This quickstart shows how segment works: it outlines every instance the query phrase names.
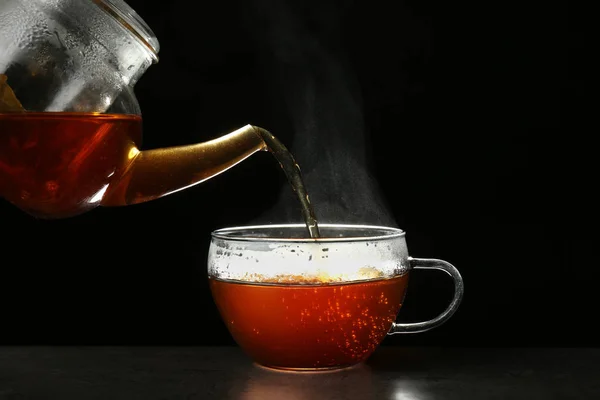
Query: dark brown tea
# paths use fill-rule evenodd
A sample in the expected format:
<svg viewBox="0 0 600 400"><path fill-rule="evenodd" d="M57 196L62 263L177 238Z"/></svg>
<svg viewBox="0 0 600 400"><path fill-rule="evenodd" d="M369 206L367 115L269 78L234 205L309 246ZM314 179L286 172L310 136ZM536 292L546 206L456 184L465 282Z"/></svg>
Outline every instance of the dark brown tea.
<svg viewBox="0 0 600 400"><path fill-rule="evenodd" d="M294 276L277 280L277 284L266 281L261 283L219 280L211 277L209 281L213 297L222 317L234 339L245 352L259 364L276 368L303 369L323 369L348 366L361 362L368 358L387 334L401 307L408 285L408 274L391 278L343 283L322 283L318 279L309 280Z"/></svg>
<svg viewBox="0 0 600 400"><path fill-rule="evenodd" d="M76 215L95 207L100 201L108 186L121 178L137 152L137 146L141 144L142 132L142 118L134 115L121 115L74 113L26 113L0 113L0 194L18 207L35 215L48 218L58 218Z"/></svg>

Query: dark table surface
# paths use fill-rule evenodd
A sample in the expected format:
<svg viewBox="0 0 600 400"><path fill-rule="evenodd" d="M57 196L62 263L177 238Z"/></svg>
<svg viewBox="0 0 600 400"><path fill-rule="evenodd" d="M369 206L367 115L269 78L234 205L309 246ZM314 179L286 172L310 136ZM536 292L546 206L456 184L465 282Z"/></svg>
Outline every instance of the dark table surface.
<svg viewBox="0 0 600 400"><path fill-rule="evenodd" d="M496 348L412 348L381 346L365 364L336 372L304 373L279 372L255 366L237 347L75 347L0 347L0 399L7 399L229 399L391 399L395 400L468 399L600 399L600 349L572 348Z"/></svg>

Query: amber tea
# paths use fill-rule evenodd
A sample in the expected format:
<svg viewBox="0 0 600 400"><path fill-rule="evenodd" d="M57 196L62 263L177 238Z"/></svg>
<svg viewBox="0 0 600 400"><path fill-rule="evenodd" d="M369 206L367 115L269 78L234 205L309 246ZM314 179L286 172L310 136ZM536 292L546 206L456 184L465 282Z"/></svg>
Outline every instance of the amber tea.
<svg viewBox="0 0 600 400"><path fill-rule="evenodd" d="M224 322L235 340L260 365L278 368L322 369L349 366L365 360L371 355L389 331L400 309L407 288L408 274L390 278L340 283L291 276L278 278L277 282L267 281L255 283L222 280L211 278L209 282L213 297Z"/></svg>
<svg viewBox="0 0 600 400"><path fill-rule="evenodd" d="M142 117L133 115L90 114L84 113L0 113L0 194L19 208L47 218L58 218L76 215L95 207L111 184L121 179L133 157L142 137Z"/></svg>

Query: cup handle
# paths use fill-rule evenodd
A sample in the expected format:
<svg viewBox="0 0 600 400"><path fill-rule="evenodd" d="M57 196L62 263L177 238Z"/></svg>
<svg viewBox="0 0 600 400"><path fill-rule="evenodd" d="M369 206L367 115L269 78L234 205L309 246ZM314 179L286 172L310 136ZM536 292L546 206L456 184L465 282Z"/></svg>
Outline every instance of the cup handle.
<svg viewBox="0 0 600 400"><path fill-rule="evenodd" d="M428 321L412 323L393 323L388 335L424 332L439 326L449 319L457 309L462 299L464 290L463 285L463 280L458 270L452 265L445 261L437 259L426 259L409 257L409 262L412 269L440 270L449 274L454 281L454 296L451 302L444 312L443 312L436 317Z"/></svg>

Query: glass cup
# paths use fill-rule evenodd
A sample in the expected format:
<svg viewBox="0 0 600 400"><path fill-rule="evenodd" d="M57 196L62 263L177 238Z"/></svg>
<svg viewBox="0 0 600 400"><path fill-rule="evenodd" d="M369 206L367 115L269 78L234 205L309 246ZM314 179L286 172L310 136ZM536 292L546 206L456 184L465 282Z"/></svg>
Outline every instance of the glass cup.
<svg viewBox="0 0 600 400"><path fill-rule="evenodd" d="M438 326L450 318L459 306L463 293L463 280L457 269L444 260L413 258L408 255L404 231L389 227L360 225L320 224L321 237L317 239L307 238L305 224L286 224L224 228L212 232L208 258L208 274L211 293L221 316L231 335L243 351L259 365L277 369L304 371L326 370L349 367L365 361L381 343L386 335L423 332ZM431 320L414 323L395 323L406 293L409 275L412 269L436 269L448 273L454 280L454 297L445 311Z"/></svg>

